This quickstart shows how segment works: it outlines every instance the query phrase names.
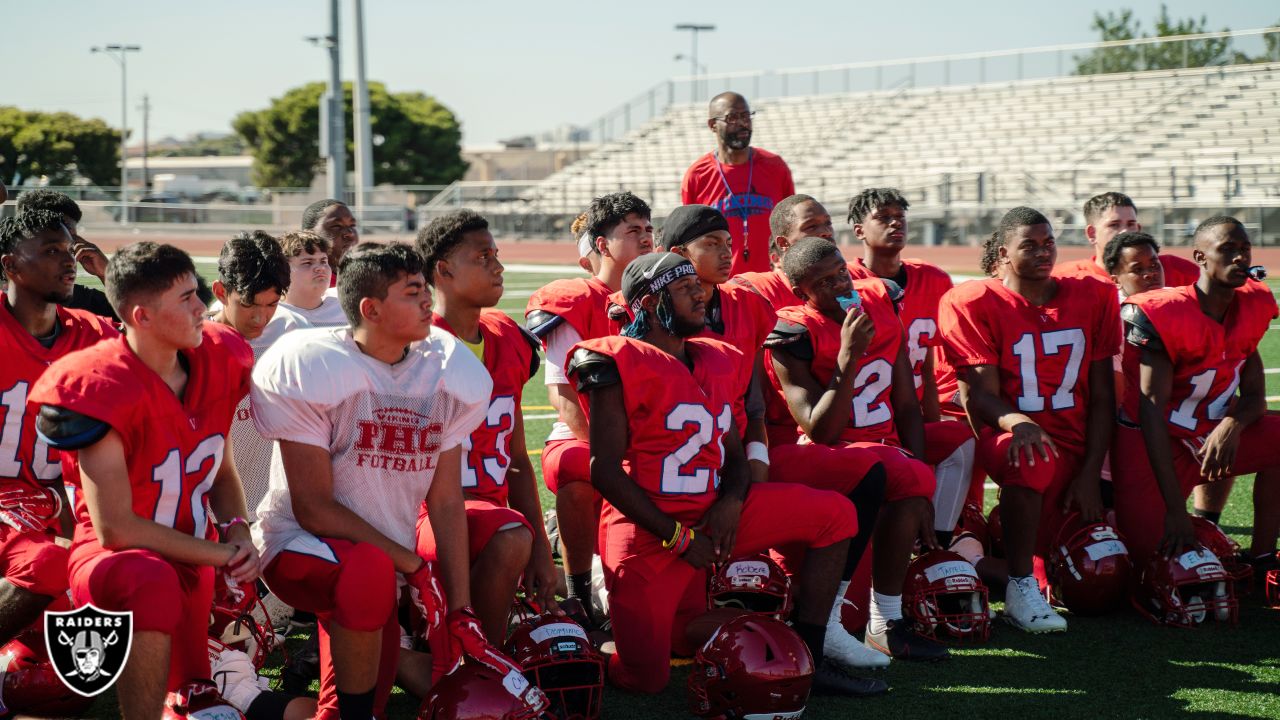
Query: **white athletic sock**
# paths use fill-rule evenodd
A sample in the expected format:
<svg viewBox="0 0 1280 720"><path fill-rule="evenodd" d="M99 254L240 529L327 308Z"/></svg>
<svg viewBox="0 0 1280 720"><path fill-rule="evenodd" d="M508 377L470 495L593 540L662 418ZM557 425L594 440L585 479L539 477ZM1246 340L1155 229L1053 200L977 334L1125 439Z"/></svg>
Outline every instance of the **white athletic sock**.
<svg viewBox="0 0 1280 720"><path fill-rule="evenodd" d="M894 621L903 619L901 595L888 595L873 591L870 606L870 615L868 629L874 633L879 633L884 631L889 621Z"/></svg>

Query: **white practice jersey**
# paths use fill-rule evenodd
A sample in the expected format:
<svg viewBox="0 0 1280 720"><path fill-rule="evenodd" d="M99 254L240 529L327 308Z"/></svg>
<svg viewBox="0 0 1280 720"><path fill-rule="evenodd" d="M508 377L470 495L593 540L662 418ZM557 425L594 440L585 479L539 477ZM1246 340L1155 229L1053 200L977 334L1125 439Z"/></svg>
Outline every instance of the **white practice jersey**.
<svg viewBox="0 0 1280 720"><path fill-rule="evenodd" d="M439 454L460 445L485 417L492 386L490 375L474 354L449 333L434 327L427 339L411 346L407 357L392 366L366 355L358 347L347 328L320 328L290 332L271 347L255 365L251 395L256 426L264 438L302 443L322 448L330 454L335 498L396 543L408 548L415 548L415 527L420 506L432 483ZM269 489L258 507L254 538L266 564L295 539L302 545L313 544L295 519L277 442L273 445Z"/></svg>
<svg viewBox="0 0 1280 720"><path fill-rule="evenodd" d="M273 442L266 439L258 432L253 420L251 395L246 394L237 407L231 426L232 454L242 486L248 512L247 519L252 522L256 521L256 507L266 494L268 489ZM313 327L308 321L281 304L260 336L249 342L256 362L268 348L287 332Z"/></svg>
<svg viewBox="0 0 1280 720"><path fill-rule="evenodd" d="M331 288L323 295L321 304L313 309L305 309L282 301L279 307L290 311L314 327L331 327L348 326L349 322L340 304L336 288Z"/></svg>

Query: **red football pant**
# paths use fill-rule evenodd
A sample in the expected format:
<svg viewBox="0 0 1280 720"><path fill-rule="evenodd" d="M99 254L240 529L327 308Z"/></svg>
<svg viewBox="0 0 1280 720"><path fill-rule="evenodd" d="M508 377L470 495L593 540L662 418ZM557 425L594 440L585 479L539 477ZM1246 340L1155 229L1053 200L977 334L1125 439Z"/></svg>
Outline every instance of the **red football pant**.
<svg viewBox="0 0 1280 720"><path fill-rule="evenodd" d="M1113 486L1117 525L1138 568L1157 549L1164 532L1165 505L1154 476L1141 429L1118 425L1112 449ZM1267 413L1242 432L1235 459L1231 469L1234 475L1250 474L1280 466L1280 416ZM1200 462L1180 439L1170 437L1174 468L1184 500L1189 497L1194 487L1207 481L1200 473Z"/></svg>
<svg viewBox="0 0 1280 720"><path fill-rule="evenodd" d="M959 518L967 497L976 455L976 441L969 426L964 422L940 421L924 424L925 447L923 460L934 468L935 486L933 501L935 520L934 530L949 532L953 530Z"/></svg>
<svg viewBox="0 0 1280 720"><path fill-rule="evenodd" d="M1002 433L986 427L979 436L977 448L977 462L998 485L1028 488L1042 494L1042 505L1038 527L1035 560L1037 577L1041 576L1044 556L1055 539L1064 519L1061 504L1063 494L1079 470L1081 458L1059 447L1059 457L1054 457L1051 452L1047 461L1040 455L1036 456L1035 465L1030 465L1024 453L1017 468L1007 460L1008 448L1012 440L1012 433Z"/></svg>
<svg viewBox="0 0 1280 720"><path fill-rule="evenodd" d="M610 679L621 688L654 694L666 687L669 677L669 665L674 639L681 640L688 620L706 611L706 575L661 546L662 540L641 529L606 502L602 520L600 544L608 591L616 652L609 663ZM821 548L855 536L857 529L856 510L846 497L794 484L753 484L742 509L734 552L736 556L765 551L772 546L792 544Z"/></svg>
<svg viewBox="0 0 1280 720"><path fill-rule="evenodd" d="M67 568L69 551L55 542L55 533L51 530L40 532L21 532L7 525L0 525L0 575L11 584L34 594L53 597L64 595L68 588Z"/></svg>
<svg viewBox="0 0 1280 720"><path fill-rule="evenodd" d="M533 529L522 514L508 507L500 506L484 500L465 500L469 548L469 562L473 565L488 544L498 532L524 527L533 535ZM450 659L449 639L445 630L441 629L428 637L433 663L433 683L453 668L446 666ZM422 558L433 561L437 559L437 545L424 505L418 519L416 551Z"/></svg>
<svg viewBox="0 0 1280 720"><path fill-rule="evenodd" d="M896 447L879 443L857 442L832 446L812 443L785 445L770 448L769 481L773 482L798 484L848 495L876 463L883 463L887 477L885 499L890 502L913 497L932 498L935 487L933 472L928 466Z"/></svg>
<svg viewBox="0 0 1280 720"><path fill-rule="evenodd" d="M263 575L272 592L282 601L294 608L314 613L317 617L321 673L321 682L316 720L338 720L339 716L329 630L331 622L357 632L382 631L374 709L377 717L385 717L385 705L393 687L400 644L400 630L395 612L397 595L397 576L392 560L383 550L367 543L356 543L346 540L306 536L292 541L266 568Z"/></svg>
<svg viewBox="0 0 1280 720"><path fill-rule="evenodd" d="M210 677L210 669L206 643L213 597L214 568L171 562L153 551L137 549L114 551L104 550L93 538L75 544L69 559L69 577L73 603L77 608L91 603L100 609L114 611L133 611L133 632L161 632L170 638L170 660L167 690L172 691L192 680Z"/></svg>
<svg viewBox="0 0 1280 720"><path fill-rule="evenodd" d="M544 483L553 496L561 486L575 482L591 483L590 472L590 448L586 441L575 439L554 440L545 444L541 460Z"/></svg>

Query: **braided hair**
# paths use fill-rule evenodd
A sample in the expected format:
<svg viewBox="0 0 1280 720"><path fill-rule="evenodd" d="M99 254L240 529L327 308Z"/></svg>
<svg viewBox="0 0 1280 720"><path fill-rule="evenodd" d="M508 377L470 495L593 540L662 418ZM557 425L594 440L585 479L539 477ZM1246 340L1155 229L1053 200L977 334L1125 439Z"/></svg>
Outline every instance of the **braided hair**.
<svg viewBox="0 0 1280 720"><path fill-rule="evenodd" d="M999 262L999 250L1007 240L1007 233L1016 228L1040 224L1049 224L1049 220L1039 211L1025 206L1019 206L1010 210L1003 215L996 228L989 237L985 239L980 262L980 267L984 274L995 278L997 266Z"/></svg>

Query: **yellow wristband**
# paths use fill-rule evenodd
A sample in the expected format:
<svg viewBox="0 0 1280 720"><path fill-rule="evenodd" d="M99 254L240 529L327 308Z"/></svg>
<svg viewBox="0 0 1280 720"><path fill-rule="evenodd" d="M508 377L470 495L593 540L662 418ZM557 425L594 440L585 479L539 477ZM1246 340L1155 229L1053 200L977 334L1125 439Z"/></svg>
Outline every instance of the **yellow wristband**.
<svg viewBox="0 0 1280 720"><path fill-rule="evenodd" d="M679 521L675 521L675 530L672 537L668 541L664 541L661 546L665 549L671 549L677 542L683 529L682 525Z"/></svg>

